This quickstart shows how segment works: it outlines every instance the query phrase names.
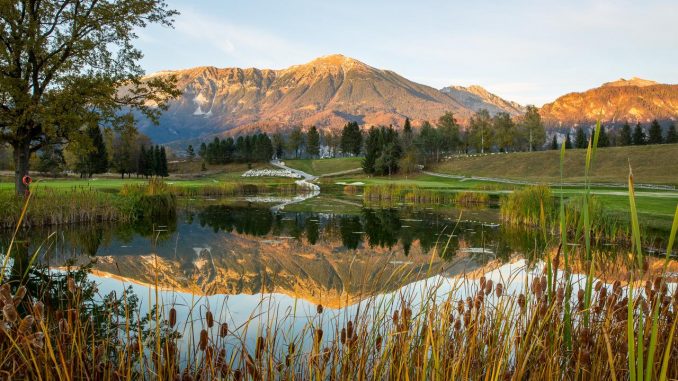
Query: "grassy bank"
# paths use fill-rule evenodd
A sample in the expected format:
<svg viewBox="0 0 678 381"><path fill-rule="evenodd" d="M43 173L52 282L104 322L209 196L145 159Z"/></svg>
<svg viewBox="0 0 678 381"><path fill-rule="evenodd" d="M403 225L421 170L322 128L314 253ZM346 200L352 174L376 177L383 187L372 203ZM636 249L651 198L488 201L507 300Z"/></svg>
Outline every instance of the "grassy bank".
<svg viewBox="0 0 678 381"><path fill-rule="evenodd" d="M635 171L637 183L650 183L678 185L678 163L675 159L678 154L678 144L670 145L653 145L603 148L597 150L596 162L591 169L590 177L596 182L606 182L625 183L628 175L629 163ZM550 151L527 152L454 158L446 161L432 168L434 172L458 175L503 178L541 182L560 182L560 161L559 150ZM564 160L564 181L569 182L583 182L585 178L584 172L586 155L586 149L567 150Z"/></svg>
<svg viewBox="0 0 678 381"><path fill-rule="evenodd" d="M362 168L362 158L358 157L348 157L344 158L314 159L285 160L285 164L290 167L316 176L320 176L340 172L348 171Z"/></svg>

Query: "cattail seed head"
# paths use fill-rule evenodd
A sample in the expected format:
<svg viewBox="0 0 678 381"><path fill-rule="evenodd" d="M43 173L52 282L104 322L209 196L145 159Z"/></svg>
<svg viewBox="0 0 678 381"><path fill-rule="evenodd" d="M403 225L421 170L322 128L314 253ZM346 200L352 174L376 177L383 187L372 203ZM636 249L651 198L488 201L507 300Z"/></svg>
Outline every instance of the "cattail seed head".
<svg viewBox="0 0 678 381"><path fill-rule="evenodd" d="M480 289L484 289L486 284L486 278L485 276L481 276L479 280L479 283Z"/></svg>
<svg viewBox="0 0 678 381"><path fill-rule="evenodd" d="M488 295L492 292L493 288L493 282L491 279L486 281L485 290L485 294Z"/></svg>
<svg viewBox="0 0 678 381"><path fill-rule="evenodd" d="M34 322L34 317L30 315L28 315L22 319L19 325L18 331L23 334L27 333L33 326Z"/></svg>
<svg viewBox="0 0 678 381"><path fill-rule="evenodd" d="M77 290L74 278L70 276L67 279L67 287L68 291L72 294L75 294Z"/></svg>
<svg viewBox="0 0 678 381"><path fill-rule="evenodd" d="M18 306L25 296L27 292L27 291L26 287L22 285L17 290L14 297L13 298L13 305Z"/></svg>
<svg viewBox="0 0 678 381"><path fill-rule="evenodd" d="M525 308L526 300L525 295L521 293L521 295L520 293L517 300L519 307L520 305L521 310L524 310Z"/></svg>
<svg viewBox="0 0 678 381"><path fill-rule="evenodd" d="M173 307L172 307L169 312L169 324L172 328L176 325L177 317L177 312L175 308Z"/></svg>
<svg viewBox="0 0 678 381"><path fill-rule="evenodd" d="M208 340L208 334L207 330L203 329L202 329L200 333L199 344L199 348L202 352L203 351L207 348Z"/></svg>
<svg viewBox="0 0 678 381"><path fill-rule="evenodd" d="M583 289L579 289L577 295L578 302L583 303L585 295L585 291Z"/></svg>
<svg viewBox="0 0 678 381"><path fill-rule="evenodd" d="M220 330L219 334L222 339L228 335L228 324L226 323L222 323L220 326Z"/></svg>
<svg viewBox="0 0 678 381"><path fill-rule="evenodd" d="M322 340L323 334L323 330L321 329L317 329L315 332L315 342L319 344Z"/></svg>
<svg viewBox="0 0 678 381"><path fill-rule="evenodd" d="M32 310L36 320L40 320L43 318L44 314L44 305L41 301L37 301L33 306Z"/></svg>
<svg viewBox="0 0 678 381"><path fill-rule="evenodd" d="M322 314L324 309L322 305L323 304L318 304L317 307L317 312L318 314Z"/></svg>
<svg viewBox="0 0 678 381"><path fill-rule="evenodd" d="M16 322L18 318L18 314L14 304L6 304L3 308L3 314L4 320L8 321L8 322L12 323Z"/></svg>
<svg viewBox="0 0 678 381"><path fill-rule="evenodd" d="M503 285L502 283L498 283L495 288L495 293L497 297L501 297L503 293Z"/></svg>
<svg viewBox="0 0 678 381"><path fill-rule="evenodd" d="M212 312L208 310L206 313L206 319L207 325L210 329L211 328L214 326L214 318Z"/></svg>
<svg viewBox="0 0 678 381"><path fill-rule="evenodd" d="M345 328L342 328L340 335L340 341L343 346L346 342L347 335L346 330Z"/></svg>
<svg viewBox="0 0 678 381"><path fill-rule="evenodd" d="M376 339L375 346L377 351L381 351L382 343L382 336L380 335L378 335Z"/></svg>
<svg viewBox="0 0 678 381"><path fill-rule="evenodd" d="M265 343L263 337L259 336L257 339L256 345L255 356L256 359L259 360L262 358L265 347Z"/></svg>
<svg viewBox="0 0 678 381"><path fill-rule="evenodd" d="M346 329L347 337L349 339L353 337L354 333L354 329L352 321L348 321ZM406 315L404 314L405 315L405 319L406 319Z"/></svg>

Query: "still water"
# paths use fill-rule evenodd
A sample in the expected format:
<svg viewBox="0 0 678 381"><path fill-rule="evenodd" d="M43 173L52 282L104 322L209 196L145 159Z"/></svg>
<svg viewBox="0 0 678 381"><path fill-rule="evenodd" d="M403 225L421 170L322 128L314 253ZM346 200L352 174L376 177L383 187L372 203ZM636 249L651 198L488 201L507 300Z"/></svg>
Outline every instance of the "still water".
<svg viewBox="0 0 678 381"><path fill-rule="evenodd" d="M187 349L205 324L202 318L206 310L212 310L218 322L227 322L240 341L249 345L270 326L284 326L291 332L301 332L311 326L336 326L356 315L360 309L392 308L405 301L416 308L417 301L451 295L463 299L481 276L506 285L508 291L521 291L532 275L541 275L543 252L553 252L553 240L532 229L517 229L501 224L497 209L419 209L411 207L381 209L361 208L342 214L325 211L291 212L273 205L236 200L215 200L205 203L190 204L171 218L163 221L147 221L131 225L100 224L31 231L33 247L41 249L41 260L53 268L62 269L68 265L94 262L92 279L96 281L101 296L131 287L141 299L141 313L159 300L166 310L175 307ZM597 267L596 276L609 284L626 276L624 262L619 260L627 252L622 248L602 245L599 249L610 261ZM661 259L653 258L650 266L660 267ZM321 317L316 311L321 304L326 312ZM575 281L581 283L585 277L575 274ZM669 269L675 273L676 264L674 260ZM462 281L466 282L464 289L456 286Z"/></svg>

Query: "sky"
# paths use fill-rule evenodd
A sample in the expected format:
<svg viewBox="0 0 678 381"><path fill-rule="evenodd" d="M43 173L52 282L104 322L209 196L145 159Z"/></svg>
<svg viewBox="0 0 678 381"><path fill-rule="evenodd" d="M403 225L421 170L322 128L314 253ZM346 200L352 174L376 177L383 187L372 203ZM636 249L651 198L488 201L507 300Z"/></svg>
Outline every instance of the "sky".
<svg viewBox="0 0 678 381"><path fill-rule="evenodd" d="M374 67L392 70L411 80L437 88L453 85L479 85L506 99L539 106L569 92L586 90L620 78L639 77L665 83L678 83L678 1L624 1L547 1L453 1L347 0L341 1L281 0L271 1L249 0L166 0L170 7L179 11L172 28L152 26L137 31L137 45L144 54L141 64L147 73L200 66L233 67L250 67L280 69L310 61L316 57L337 53L354 58Z"/></svg>

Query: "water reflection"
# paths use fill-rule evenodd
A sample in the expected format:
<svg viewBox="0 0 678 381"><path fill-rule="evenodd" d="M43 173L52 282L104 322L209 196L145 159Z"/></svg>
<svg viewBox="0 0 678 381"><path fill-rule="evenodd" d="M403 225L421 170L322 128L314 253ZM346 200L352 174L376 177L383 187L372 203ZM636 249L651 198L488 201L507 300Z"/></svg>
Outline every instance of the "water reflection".
<svg viewBox="0 0 678 381"><path fill-rule="evenodd" d="M254 294L262 292L277 292L332 306L345 305L375 294L393 290L403 285L403 278L414 281L436 274L451 275L476 269L490 263L504 263L518 253L531 261L543 253L546 243L542 234L534 230L511 228L498 224L497 212L491 210L480 213L457 210L438 211L415 209L362 209L360 213L345 215L326 213L273 211L265 206L248 203L218 203L188 208L172 218L125 225L105 224L66 227L57 231L35 229L31 233L33 247L42 246L43 261L53 266L62 266L74 258L82 264L89 259L81 254L98 259L94 269L100 274L151 284L158 280L161 287L199 294ZM10 241L8 235L3 238L5 244Z"/></svg>

